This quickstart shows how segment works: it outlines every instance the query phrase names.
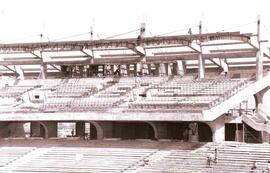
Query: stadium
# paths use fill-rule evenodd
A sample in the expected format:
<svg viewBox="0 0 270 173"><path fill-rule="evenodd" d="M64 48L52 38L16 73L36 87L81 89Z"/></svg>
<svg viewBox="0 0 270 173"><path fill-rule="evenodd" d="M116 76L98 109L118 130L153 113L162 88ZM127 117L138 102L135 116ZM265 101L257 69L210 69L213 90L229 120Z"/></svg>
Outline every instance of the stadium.
<svg viewBox="0 0 270 173"><path fill-rule="evenodd" d="M250 170L260 172L268 170L270 155L270 117L267 110L267 95L270 83L269 63L270 55L263 45L265 41L260 38L260 19L257 23L258 33L224 32L202 33L200 24L196 32L191 30L185 35L159 36L145 37L145 24L142 23L138 37L131 38L70 41L0 44L1 85L0 90L0 159L0 172L156 172L250 172ZM215 153L215 159L207 160L212 153Z"/></svg>

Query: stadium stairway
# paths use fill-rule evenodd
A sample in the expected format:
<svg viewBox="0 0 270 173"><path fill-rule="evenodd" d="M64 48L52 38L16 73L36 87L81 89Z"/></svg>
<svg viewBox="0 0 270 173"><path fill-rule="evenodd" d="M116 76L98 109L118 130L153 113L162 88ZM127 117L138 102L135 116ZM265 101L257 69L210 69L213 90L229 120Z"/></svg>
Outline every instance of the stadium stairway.
<svg viewBox="0 0 270 173"><path fill-rule="evenodd" d="M230 96L207 110L203 110L202 112L204 119L208 121L212 121L221 115L227 112L231 109L235 108L240 103L246 100L250 97L264 89L269 86L270 86L270 74L268 74L261 79L257 81L253 81L251 80L241 88L241 87L231 96Z"/></svg>
<svg viewBox="0 0 270 173"><path fill-rule="evenodd" d="M270 120L268 115L266 115L263 111L259 110L255 113L247 112L247 113L243 115L242 120L247 124L254 129L258 131L262 131L266 132L270 134Z"/></svg>

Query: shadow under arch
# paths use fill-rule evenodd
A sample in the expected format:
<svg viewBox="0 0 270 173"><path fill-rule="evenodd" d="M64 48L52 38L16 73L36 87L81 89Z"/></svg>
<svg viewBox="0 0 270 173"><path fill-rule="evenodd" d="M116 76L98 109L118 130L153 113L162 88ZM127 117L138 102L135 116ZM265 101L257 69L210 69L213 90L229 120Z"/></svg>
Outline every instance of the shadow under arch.
<svg viewBox="0 0 270 173"><path fill-rule="evenodd" d="M95 121L91 121L90 124L90 139L97 139L99 140L104 138L103 130L101 125L99 125L101 124Z"/></svg>
<svg viewBox="0 0 270 173"><path fill-rule="evenodd" d="M33 124L31 123L37 123L40 129L39 135L37 135L46 139L48 139L49 134L48 127L43 122L39 121L34 121L36 122L30 122L32 127ZM32 131L31 133L33 133ZM41 127L43 128L40 128Z"/></svg>
<svg viewBox="0 0 270 173"><path fill-rule="evenodd" d="M199 138L199 142L212 142L213 140L213 132L211 128L208 124L202 122L198 122L198 130Z"/></svg>
<svg viewBox="0 0 270 173"><path fill-rule="evenodd" d="M146 121L143 122L148 124L152 127L153 133L153 139L158 139L159 137L157 126L152 122Z"/></svg>

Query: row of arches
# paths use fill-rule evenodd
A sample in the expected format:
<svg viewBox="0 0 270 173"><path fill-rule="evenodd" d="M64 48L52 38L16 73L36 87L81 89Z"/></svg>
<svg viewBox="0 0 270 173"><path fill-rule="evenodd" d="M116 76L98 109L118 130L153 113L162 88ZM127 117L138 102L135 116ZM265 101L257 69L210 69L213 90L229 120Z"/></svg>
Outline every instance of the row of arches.
<svg viewBox="0 0 270 173"><path fill-rule="evenodd" d="M213 134L211 128L207 124L200 122L110 122L106 121L98 122L94 121L88 122L44 122L41 121L37 122L1 122L0 127L0 138L15 137L40 137L44 138L59 137L78 137L83 136L87 134L89 139L103 139L107 138L130 139L149 139L153 140L164 139L180 140L185 141L196 141L205 142L212 141ZM61 129L65 131L65 135L61 134L63 133L60 128L60 123L63 124L71 124Z"/></svg>

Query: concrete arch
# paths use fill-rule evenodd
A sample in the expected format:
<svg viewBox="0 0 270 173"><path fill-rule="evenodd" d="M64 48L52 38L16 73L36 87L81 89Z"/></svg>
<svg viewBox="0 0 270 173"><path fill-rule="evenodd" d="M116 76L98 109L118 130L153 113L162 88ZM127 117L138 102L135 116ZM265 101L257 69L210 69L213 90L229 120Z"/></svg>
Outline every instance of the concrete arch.
<svg viewBox="0 0 270 173"><path fill-rule="evenodd" d="M152 127L154 133L154 137L155 139L159 139L159 135L157 125L156 127L155 123L147 121L144 122L148 124Z"/></svg>
<svg viewBox="0 0 270 173"><path fill-rule="evenodd" d="M95 121L91 121L90 124L94 126L96 130L97 135L96 135L98 140L105 138L104 137L103 129L101 125L99 125L101 124ZM91 134L91 131L90 132Z"/></svg>
<svg viewBox="0 0 270 173"><path fill-rule="evenodd" d="M43 127L44 131L44 138L47 139L49 135L47 134L49 134L47 126L42 122L36 122L38 123Z"/></svg>
<svg viewBox="0 0 270 173"><path fill-rule="evenodd" d="M259 104L263 104L263 98L266 92L269 91L270 87L269 86L259 92L253 95L255 99L255 104L257 108Z"/></svg>
<svg viewBox="0 0 270 173"><path fill-rule="evenodd" d="M49 132L48 128L46 124L40 121L36 121L34 122L30 122L31 124L31 135L32 133L31 137L34 133L34 137L36 134L37 136L41 136L40 128L41 127L43 128L44 132L44 136L41 137L44 137L45 139L49 138Z"/></svg>
<svg viewBox="0 0 270 173"><path fill-rule="evenodd" d="M213 140L213 131L211 127L211 125L210 127L207 123L199 122L198 123L198 129L199 141L202 142L212 142Z"/></svg>

